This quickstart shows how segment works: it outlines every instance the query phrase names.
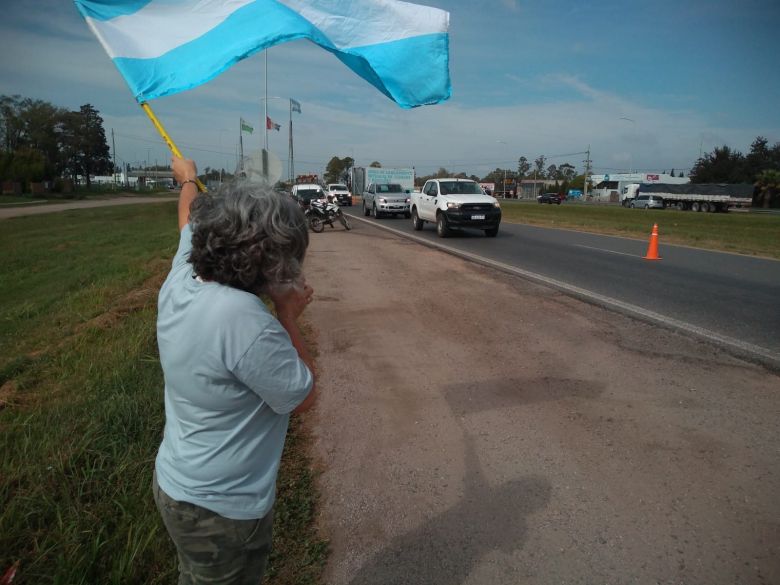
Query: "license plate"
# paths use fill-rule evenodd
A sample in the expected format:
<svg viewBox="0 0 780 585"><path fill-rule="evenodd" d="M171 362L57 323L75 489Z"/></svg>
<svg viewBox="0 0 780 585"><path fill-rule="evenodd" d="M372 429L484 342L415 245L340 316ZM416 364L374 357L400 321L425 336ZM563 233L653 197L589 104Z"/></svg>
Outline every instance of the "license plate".
<svg viewBox="0 0 780 585"><path fill-rule="evenodd" d="M472 215L471 218L473 220L483 220L485 219L485 215L484 214L481 214L477 215Z"/></svg>

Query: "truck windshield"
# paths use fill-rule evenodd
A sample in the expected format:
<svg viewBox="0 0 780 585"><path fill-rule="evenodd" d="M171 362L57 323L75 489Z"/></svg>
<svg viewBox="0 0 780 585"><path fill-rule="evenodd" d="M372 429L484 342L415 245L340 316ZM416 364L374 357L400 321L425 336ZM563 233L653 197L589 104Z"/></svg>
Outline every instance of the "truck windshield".
<svg viewBox="0 0 780 585"><path fill-rule="evenodd" d="M400 184L379 184L377 191L383 193L402 193L403 190Z"/></svg>
<svg viewBox="0 0 780 585"><path fill-rule="evenodd" d="M476 183L472 181L440 181L440 189L442 194L483 194L480 186Z"/></svg>
<svg viewBox="0 0 780 585"><path fill-rule="evenodd" d="M337 191L343 191L347 190L346 186L344 185L337 184L333 184L329 186L330 190Z"/></svg>
<svg viewBox="0 0 780 585"><path fill-rule="evenodd" d="M307 202L314 198L320 197L322 193L318 190L306 190L302 189L297 192L299 198Z"/></svg>

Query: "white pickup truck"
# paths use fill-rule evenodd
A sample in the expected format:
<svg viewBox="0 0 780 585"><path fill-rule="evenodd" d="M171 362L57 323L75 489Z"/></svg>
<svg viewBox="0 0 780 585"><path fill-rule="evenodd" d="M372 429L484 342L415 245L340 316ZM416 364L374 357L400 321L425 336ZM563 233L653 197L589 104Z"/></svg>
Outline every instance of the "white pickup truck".
<svg viewBox="0 0 780 585"><path fill-rule="evenodd" d="M438 237L447 237L453 228L472 228L484 230L486 237L495 237L498 232L502 215L499 202L493 197L486 195L479 184L469 179L451 178L441 178L427 181L420 192L412 192L411 197L411 217L415 230L421 230L426 222L436 223Z"/></svg>

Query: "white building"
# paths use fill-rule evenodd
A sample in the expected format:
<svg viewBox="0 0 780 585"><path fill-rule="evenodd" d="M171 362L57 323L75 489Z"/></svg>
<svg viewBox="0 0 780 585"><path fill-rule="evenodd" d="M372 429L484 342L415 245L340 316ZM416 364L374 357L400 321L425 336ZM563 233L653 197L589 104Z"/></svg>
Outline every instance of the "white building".
<svg viewBox="0 0 780 585"><path fill-rule="evenodd" d="M673 184L686 184L690 182L689 177L678 177L662 173L612 173L608 174L592 174L589 178L589 192L593 201L619 203L626 187L631 184L650 184L654 183Z"/></svg>

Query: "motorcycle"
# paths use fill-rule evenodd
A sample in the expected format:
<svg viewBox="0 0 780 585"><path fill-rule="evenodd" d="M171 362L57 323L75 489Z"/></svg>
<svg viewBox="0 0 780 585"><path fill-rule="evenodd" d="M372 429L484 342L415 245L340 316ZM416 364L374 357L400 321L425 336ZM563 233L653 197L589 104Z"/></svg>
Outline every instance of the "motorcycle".
<svg viewBox="0 0 780 585"><path fill-rule="evenodd" d="M329 198L328 200L312 200L305 214L309 222L309 226L313 232L318 233L322 232L327 224L333 228L336 219L343 225L346 230L351 230L351 225L347 217L336 203Z"/></svg>

